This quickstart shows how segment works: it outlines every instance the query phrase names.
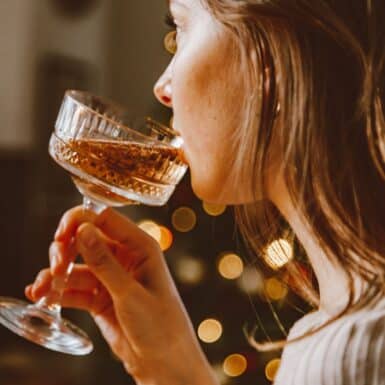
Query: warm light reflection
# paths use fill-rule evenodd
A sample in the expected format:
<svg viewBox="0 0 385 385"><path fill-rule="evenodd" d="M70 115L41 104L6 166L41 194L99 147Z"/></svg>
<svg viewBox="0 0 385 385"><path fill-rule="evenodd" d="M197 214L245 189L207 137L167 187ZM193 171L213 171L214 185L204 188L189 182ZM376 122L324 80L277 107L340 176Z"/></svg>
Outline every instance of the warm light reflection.
<svg viewBox="0 0 385 385"><path fill-rule="evenodd" d="M227 279L235 279L241 276L241 275L243 271L243 262L239 256L235 254L231 253L222 256L219 262L218 266L218 270L221 276L222 276Z"/></svg>
<svg viewBox="0 0 385 385"><path fill-rule="evenodd" d="M276 270L282 267L287 263L293 258L293 250L291 244L287 240L283 239L279 239L270 243L266 250L264 257L266 262L272 269Z"/></svg>
<svg viewBox="0 0 385 385"><path fill-rule="evenodd" d="M237 281L238 287L245 292L251 294L259 294L263 292L264 288L264 278L261 272L255 267L250 266L245 268L242 274Z"/></svg>
<svg viewBox="0 0 385 385"><path fill-rule="evenodd" d="M276 278L270 278L265 281L265 291L267 296L272 300L278 300L282 299L287 295L288 291L287 286Z"/></svg>
<svg viewBox="0 0 385 385"><path fill-rule="evenodd" d="M223 329L221 324L218 320L212 319L207 319L203 321L202 321L198 328L198 329L197 333L199 338L204 342L208 343L212 343L218 341L222 334Z"/></svg>
<svg viewBox="0 0 385 385"><path fill-rule="evenodd" d="M218 216L222 214L223 214L226 209L226 205L215 204L204 202L203 201L202 206L205 212L209 215L214 216Z"/></svg>
<svg viewBox="0 0 385 385"><path fill-rule="evenodd" d="M173 242L173 235L172 233L167 227L163 226L159 226L160 232L160 239L159 243L162 251L164 251L168 250L171 246Z"/></svg>
<svg viewBox="0 0 385 385"><path fill-rule="evenodd" d="M161 241L161 229L158 224L153 221L149 220L144 220L140 222L139 221L138 225L140 228L159 242Z"/></svg>
<svg viewBox="0 0 385 385"><path fill-rule="evenodd" d="M274 381L276 374L279 368L280 363L280 359L277 358L272 360L266 365L265 370L265 374L267 379L271 381Z"/></svg>
<svg viewBox="0 0 385 385"><path fill-rule="evenodd" d="M169 124L170 128L173 128L174 118L174 116L172 115L169 121Z"/></svg>
<svg viewBox="0 0 385 385"><path fill-rule="evenodd" d="M226 374L231 377L237 377L241 375L246 371L247 367L247 361L246 359L243 355L239 354L232 354L226 358L223 364L223 369Z"/></svg>
<svg viewBox="0 0 385 385"><path fill-rule="evenodd" d="M174 265L175 274L180 281L186 284L196 284L202 281L205 273L205 268L204 263L200 260L196 258L188 256L184 256L177 259Z"/></svg>

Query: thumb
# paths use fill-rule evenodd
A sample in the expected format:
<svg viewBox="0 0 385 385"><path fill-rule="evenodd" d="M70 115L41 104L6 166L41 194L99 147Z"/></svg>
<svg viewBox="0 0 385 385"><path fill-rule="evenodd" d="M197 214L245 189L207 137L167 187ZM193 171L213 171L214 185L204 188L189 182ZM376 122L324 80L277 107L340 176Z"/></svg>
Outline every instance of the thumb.
<svg viewBox="0 0 385 385"><path fill-rule="evenodd" d="M76 240L77 247L85 262L96 276L108 290L112 298L119 299L127 292L127 284L134 281L118 262L110 249L102 232L91 223L84 223L77 229Z"/></svg>

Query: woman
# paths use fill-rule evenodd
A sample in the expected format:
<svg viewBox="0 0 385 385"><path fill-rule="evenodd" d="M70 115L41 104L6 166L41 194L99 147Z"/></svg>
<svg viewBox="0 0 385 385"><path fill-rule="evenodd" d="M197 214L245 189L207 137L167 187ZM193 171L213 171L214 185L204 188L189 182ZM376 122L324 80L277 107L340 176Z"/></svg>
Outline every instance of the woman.
<svg viewBox="0 0 385 385"><path fill-rule="evenodd" d="M385 373L380 361L385 351L385 320L384 281L385 249L384 116L383 112L384 88L385 5L383 0L325 0L321 1L249 0L170 0L170 10L177 29L177 51L168 67L155 86L156 98L174 110L174 125L185 141L184 153L191 170L191 183L196 195L206 201L236 205L238 222L251 248L258 252L270 241L289 227L305 251L317 278L319 298L314 300L317 309L297 322L290 331L275 384L360 384L385 384ZM63 299L63 305L87 310L91 313L114 352L122 361L128 373L141 385L182 384L218 384L203 354L157 243L128 219L109 208L98 215L78 207L69 211L63 216L50 249L51 268L42 271L33 285L26 288L26 295L35 301L49 290L51 276L60 274L78 252L83 256L86 265L74 267ZM285 346L280 342L268 345L251 341L259 349ZM304 281L300 287L305 296L313 298Z"/></svg>

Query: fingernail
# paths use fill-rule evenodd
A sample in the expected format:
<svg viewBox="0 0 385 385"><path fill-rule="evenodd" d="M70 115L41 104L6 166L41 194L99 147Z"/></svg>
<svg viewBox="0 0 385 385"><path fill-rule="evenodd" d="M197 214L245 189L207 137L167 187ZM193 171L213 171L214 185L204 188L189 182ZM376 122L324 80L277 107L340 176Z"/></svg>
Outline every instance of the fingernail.
<svg viewBox="0 0 385 385"><path fill-rule="evenodd" d="M51 263L51 267L55 269L56 265L57 267L58 261L58 255L56 254L55 253L52 257Z"/></svg>

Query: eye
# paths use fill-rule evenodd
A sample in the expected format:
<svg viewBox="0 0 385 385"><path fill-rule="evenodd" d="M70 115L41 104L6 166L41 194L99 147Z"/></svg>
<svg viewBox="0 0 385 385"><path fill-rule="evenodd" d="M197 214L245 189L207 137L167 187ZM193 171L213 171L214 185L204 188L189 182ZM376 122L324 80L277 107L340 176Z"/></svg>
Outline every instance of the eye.
<svg viewBox="0 0 385 385"><path fill-rule="evenodd" d="M169 53L174 54L176 53L177 49L177 26L171 13L169 11L165 16L164 20L166 25L172 29L171 31L167 33L164 39L164 44L165 48Z"/></svg>

